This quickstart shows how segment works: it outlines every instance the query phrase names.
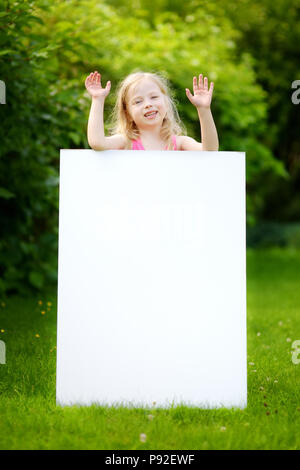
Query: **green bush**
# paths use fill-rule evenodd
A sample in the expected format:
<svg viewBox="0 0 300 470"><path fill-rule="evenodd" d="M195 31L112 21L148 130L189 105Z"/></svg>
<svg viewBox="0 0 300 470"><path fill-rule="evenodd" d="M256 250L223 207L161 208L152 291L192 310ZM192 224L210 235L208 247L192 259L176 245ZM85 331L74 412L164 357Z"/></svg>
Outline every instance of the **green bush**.
<svg viewBox="0 0 300 470"><path fill-rule="evenodd" d="M6 9L0 14L1 78L6 83L6 104L0 106L0 138L1 142L0 161L0 225L1 229L0 244L0 294L40 290L57 281L58 192L59 148L71 148L75 139L78 145L85 139L84 130L80 132L81 120L81 113L76 92L72 93L57 81L57 75L48 74L48 57L55 53L56 47L55 43L48 44L47 39L34 33L34 25L42 23L34 13L34 2L6 2ZM47 7L46 1L39 5ZM53 99L55 92L57 97Z"/></svg>
<svg viewBox="0 0 300 470"><path fill-rule="evenodd" d="M289 223L285 224L276 222L269 222L265 221L257 224L256 226L247 228L247 246L253 248L264 248L276 246L279 247L289 247L297 249L300 248L300 223Z"/></svg>
<svg viewBox="0 0 300 470"><path fill-rule="evenodd" d="M0 79L6 83L6 104L0 106L1 129L0 172L0 294L23 293L46 289L57 282L59 150L65 148L87 148L86 131L90 101L84 89L84 78L97 68L103 75L103 83L112 80L112 92L106 101L105 122L108 131L109 118L115 98L114 93L117 83L135 69L164 72L170 81L178 103L179 113L190 135L200 141L200 131L197 113L186 97L185 87L192 89L192 77L201 72L216 83L212 108L220 139L220 150L235 150L246 151L247 157L247 222L253 225L264 204L263 189L257 182L267 174L275 174L286 178L287 174L282 163L276 160L270 150L262 141L262 136L266 131L267 108L265 91L257 84L252 58L249 54L237 54L236 45L239 33L228 18L220 18L209 10L209 4L198 5L186 16L179 2L169 3L168 11L164 10L165 2L154 2L152 14L142 6L131 11L127 3L119 2L114 6L103 0L70 0L66 2L42 0L1 2L0 25Z"/></svg>

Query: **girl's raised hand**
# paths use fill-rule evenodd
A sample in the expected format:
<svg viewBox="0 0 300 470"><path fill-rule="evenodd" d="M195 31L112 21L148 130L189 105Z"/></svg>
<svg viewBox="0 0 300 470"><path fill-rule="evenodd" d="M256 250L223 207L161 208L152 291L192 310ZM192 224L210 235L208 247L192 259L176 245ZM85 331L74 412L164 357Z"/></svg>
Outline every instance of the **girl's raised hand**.
<svg viewBox="0 0 300 470"><path fill-rule="evenodd" d="M198 108L209 108L211 103L214 84L212 81L208 90L208 80L205 76L203 84L203 76L201 73L199 76L199 84L197 84L197 77L193 77L193 87L194 95L192 95L189 89L186 89L186 94L191 103Z"/></svg>
<svg viewBox="0 0 300 470"><path fill-rule="evenodd" d="M99 74L96 70L95 72L90 74L86 79L85 82L85 86L87 90L91 97L100 97L107 98L105 97L110 93L111 83L112 82L108 81L105 88L102 88L101 83L101 74Z"/></svg>

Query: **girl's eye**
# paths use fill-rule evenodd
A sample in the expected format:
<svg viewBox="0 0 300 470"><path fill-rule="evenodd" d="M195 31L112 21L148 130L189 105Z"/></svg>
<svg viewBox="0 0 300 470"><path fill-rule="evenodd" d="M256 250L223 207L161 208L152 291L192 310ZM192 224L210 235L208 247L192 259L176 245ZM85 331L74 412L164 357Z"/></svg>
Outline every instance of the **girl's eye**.
<svg viewBox="0 0 300 470"><path fill-rule="evenodd" d="M154 96L151 98L158 98L158 96Z"/></svg>

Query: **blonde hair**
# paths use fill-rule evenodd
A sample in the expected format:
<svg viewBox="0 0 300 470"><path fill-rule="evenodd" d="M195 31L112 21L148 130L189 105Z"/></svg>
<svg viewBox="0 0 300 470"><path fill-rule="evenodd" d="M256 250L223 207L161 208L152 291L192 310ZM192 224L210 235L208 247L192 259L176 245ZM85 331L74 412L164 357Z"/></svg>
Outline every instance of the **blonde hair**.
<svg viewBox="0 0 300 470"><path fill-rule="evenodd" d="M167 150L172 150L173 148L171 136L186 134L186 130L180 119L168 80L162 75L158 73L143 72L140 71L129 74L125 79L121 81L117 88L116 95L116 102L112 112L110 130L111 134L124 134L127 138L127 143L126 148L131 149L131 140L135 140L139 138L139 131L134 121L130 120L127 108L127 102L129 89L143 79L150 79L154 81L160 89L166 99L167 109L166 117L163 120L160 134L162 139L168 142Z"/></svg>

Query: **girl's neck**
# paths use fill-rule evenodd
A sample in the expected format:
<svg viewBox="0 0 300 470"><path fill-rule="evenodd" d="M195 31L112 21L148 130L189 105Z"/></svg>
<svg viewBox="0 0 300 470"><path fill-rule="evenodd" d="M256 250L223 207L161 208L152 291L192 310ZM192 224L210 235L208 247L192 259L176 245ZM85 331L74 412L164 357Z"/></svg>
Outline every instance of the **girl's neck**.
<svg viewBox="0 0 300 470"><path fill-rule="evenodd" d="M162 140L160 134L160 128L154 128L152 129L140 129L139 131L140 139L146 141L160 141Z"/></svg>

